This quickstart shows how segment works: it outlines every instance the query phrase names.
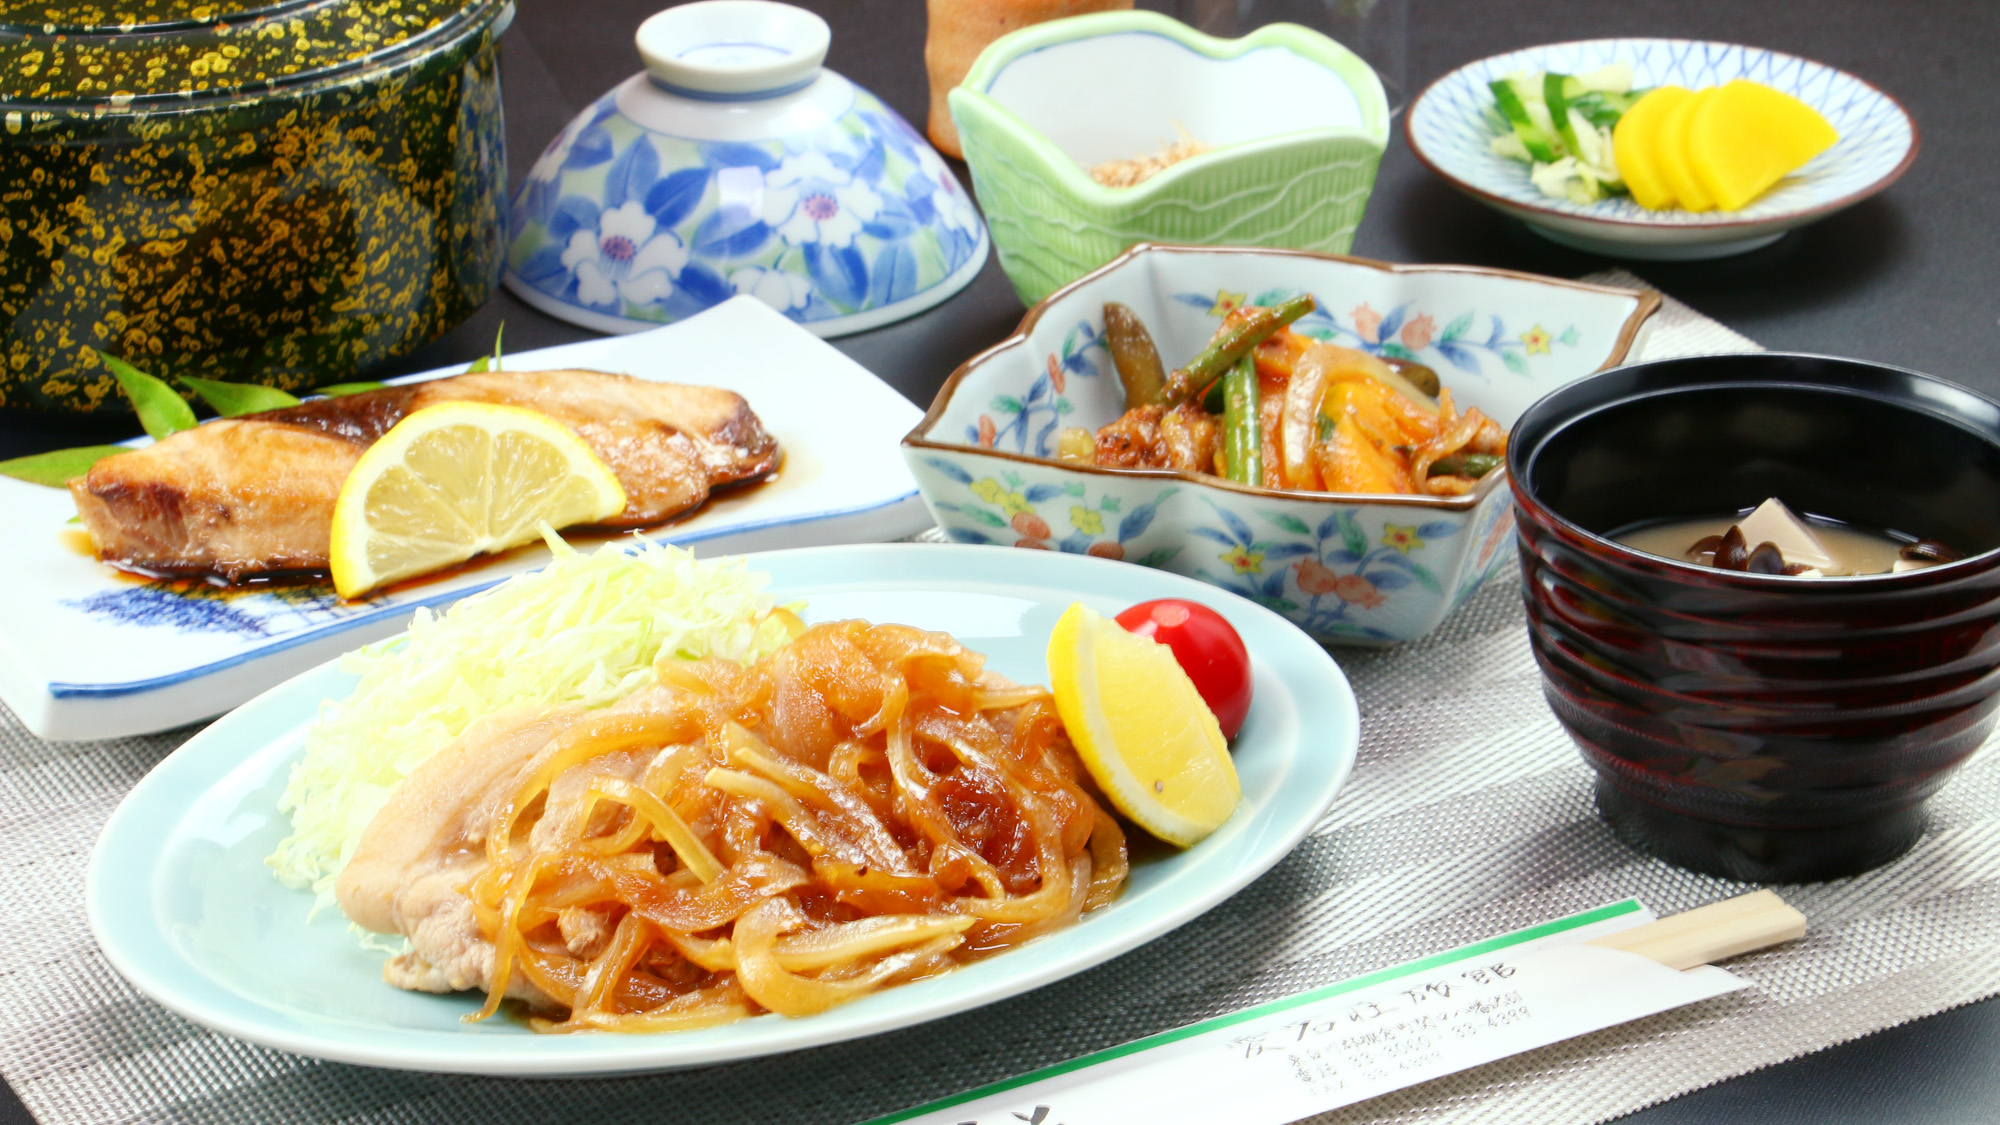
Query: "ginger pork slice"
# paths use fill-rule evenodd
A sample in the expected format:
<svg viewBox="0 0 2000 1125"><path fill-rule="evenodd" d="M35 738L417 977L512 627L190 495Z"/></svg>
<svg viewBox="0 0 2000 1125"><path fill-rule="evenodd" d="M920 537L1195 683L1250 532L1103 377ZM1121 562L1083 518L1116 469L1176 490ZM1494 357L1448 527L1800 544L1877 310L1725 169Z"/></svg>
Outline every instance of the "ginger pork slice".
<svg viewBox="0 0 2000 1125"><path fill-rule="evenodd" d="M460 891L487 866L486 832L497 811L509 805L523 776L556 735L576 721L579 712L565 711L547 715L519 714L494 716L479 721L403 779L365 829L354 853L336 880L336 900L348 918L369 931L407 936L412 948L385 963L384 978L394 986L417 991L444 992L486 988L493 969L494 946L481 935L472 901ZM542 995L518 975L508 994L539 1001Z"/></svg>

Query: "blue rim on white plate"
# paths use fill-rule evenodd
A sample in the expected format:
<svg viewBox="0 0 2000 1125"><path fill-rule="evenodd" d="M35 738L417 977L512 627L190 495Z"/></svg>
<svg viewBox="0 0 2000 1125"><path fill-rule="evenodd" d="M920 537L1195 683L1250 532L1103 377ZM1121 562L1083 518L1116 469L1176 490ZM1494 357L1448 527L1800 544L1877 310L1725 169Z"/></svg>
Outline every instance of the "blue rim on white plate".
<svg viewBox="0 0 2000 1125"><path fill-rule="evenodd" d="M1492 56L1460 67L1431 84L1412 105L1404 123L1409 146L1421 162L1463 192L1525 222L1539 234L1567 246L1607 255L1662 260L1710 258L1745 252L1769 244L1789 230L1834 213L1888 187L1913 163L1919 147L1918 129L1906 110L1883 90L1839 69L1781 52L1722 42L1653 38L1615 38L1548 44ZM1619 61L1631 63L1639 88L1668 84L1699 89L1741 78L1769 85L1814 106L1840 134L1838 143L1743 209L1730 212L1651 211L1620 195L1585 205L1544 196L1529 180L1527 164L1493 154L1492 81L1519 70L1579 73Z"/></svg>
<svg viewBox="0 0 2000 1125"><path fill-rule="evenodd" d="M0 622L0 697L37 736L54 739L112 738L160 730L214 716L332 656L400 629L417 608L442 606L546 560L539 544L490 558L449 574L345 603L326 584L228 589L125 578L66 542L75 505L65 491L0 477L0 500L19 532L0 541ZM705 554L897 539L931 524L896 442L921 413L898 392L823 341L753 298L740 297L650 334L593 340L504 356L507 370L586 368L723 386L741 393L784 447L785 463L772 482L719 491L705 506L645 535Z"/></svg>
<svg viewBox="0 0 2000 1125"><path fill-rule="evenodd" d="M1002 673L1025 682L1046 682L1045 641L1059 614L1075 599L1109 614L1142 599L1177 596L1209 603L1237 627L1252 655L1256 698L1233 749L1245 799L1231 820L1192 850L1141 858L1121 898L1065 930L938 977L896 987L810 1018L764 1016L717 1028L657 1035L539 1036L506 1019L462 1024L481 996L404 993L380 979L381 953L363 950L340 916L305 917L313 896L278 885L262 861L289 826L274 807L319 702L349 692L355 679L324 665L249 702L183 745L146 776L111 816L90 859L85 898L92 933L114 967L146 995L197 1023L258 1044L327 1059L397 1069L521 1076L573 1076L670 1069L773 1054L880 1033L969 1010L1075 974L1161 936L1233 895L1285 857L1322 817L1356 761L1359 730L1354 694L1328 653L1281 617L1244 599L1184 577L1083 556L964 546L889 544L782 551L751 558L782 599L805 597L810 621L860 617L950 630Z"/></svg>

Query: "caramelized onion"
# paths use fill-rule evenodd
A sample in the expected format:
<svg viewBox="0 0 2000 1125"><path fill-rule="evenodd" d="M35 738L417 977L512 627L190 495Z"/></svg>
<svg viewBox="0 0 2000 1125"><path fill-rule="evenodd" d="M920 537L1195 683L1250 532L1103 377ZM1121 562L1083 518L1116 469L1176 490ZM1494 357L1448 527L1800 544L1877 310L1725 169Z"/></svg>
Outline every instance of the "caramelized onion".
<svg viewBox="0 0 2000 1125"><path fill-rule="evenodd" d="M592 781L590 794L622 803L633 810L635 824L647 822L674 851L682 864L704 883L711 883L723 873L723 867L683 820L653 792L617 778L602 778Z"/></svg>
<svg viewBox="0 0 2000 1125"><path fill-rule="evenodd" d="M1317 346L1307 348L1299 358L1286 385L1280 424L1280 442L1283 488L1307 490L1317 487L1309 455L1315 440L1320 405L1329 377L1327 350Z"/></svg>
<svg viewBox="0 0 2000 1125"><path fill-rule="evenodd" d="M885 957L844 978L813 977L791 971L781 963L777 948L780 935L805 923L803 915L783 900L771 899L760 903L739 920L734 931L738 965L736 974L746 993L764 1008L787 1015L810 1015L867 994L911 967L928 948L922 947ZM953 935L947 940L954 945L963 939Z"/></svg>
<svg viewBox="0 0 2000 1125"><path fill-rule="evenodd" d="M719 660L663 666L661 690L577 721L531 759L485 835L485 863L462 889L492 956L484 1018L510 995L528 1002L536 1030L658 1031L711 1025L763 1011L808 1015L898 982L928 975L1065 925L1116 897L1130 870L1122 831L1091 795L1045 689L1009 684L946 635L845 621L805 630L790 646L748 670Z"/></svg>
<svg viewBox="0 0 2000 1125"><path fill-rule="evenodd" d="M776 945L776 957L781 967L792 972L831 968L891 951L929 942L940 937L960 935L976 923L973 917L960 915L886 915L833 925L781 938Z"/></svg>

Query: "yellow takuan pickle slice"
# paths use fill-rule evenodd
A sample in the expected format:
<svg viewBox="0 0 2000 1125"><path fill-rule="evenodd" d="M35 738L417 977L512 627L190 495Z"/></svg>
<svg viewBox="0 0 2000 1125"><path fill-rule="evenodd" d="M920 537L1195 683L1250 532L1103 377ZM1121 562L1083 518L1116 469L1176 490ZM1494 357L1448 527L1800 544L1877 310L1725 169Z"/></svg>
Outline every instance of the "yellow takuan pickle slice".
<svg viewBox="0 0 2000 1125"><path fill-rule="evenodd" d="M1693 95L1687 89L1675 86L1662 86L1646 94L1619 119L1613 133L1613 149L1616 166L1633 199L1643 207L1656 210L1674 208L1676 200L1653 155L1655 140L1667 112Z"/></svg>
<svg viewBox="0 0 2000 1125"><path fill-rule="evenodd" d="M1839 140L1836 130L1809 105L1785 93L1760 84L1738 79L1712 91L1690 115L1685 153L1687 164L1703 191L1722 209L1732 210L1742 207Z"/></svg>
<svg viewBox="0 0 2000 1125"><path fill-rule="evenodd" d="M1687 140L1693 115L1716 91L1712 88L1695 92L1666 112L1656 135L1652 153L1663 178L1671 189L1682 209L1697 212L1715 210L1715 201L1695 178L1687 156Z"/></svg>

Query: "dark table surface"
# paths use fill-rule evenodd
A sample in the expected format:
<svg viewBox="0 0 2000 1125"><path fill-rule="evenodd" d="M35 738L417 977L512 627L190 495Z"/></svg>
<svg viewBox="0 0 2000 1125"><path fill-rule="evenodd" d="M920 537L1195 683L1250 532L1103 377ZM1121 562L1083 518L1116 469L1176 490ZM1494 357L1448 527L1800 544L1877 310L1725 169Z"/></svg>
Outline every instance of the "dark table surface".
<svg viewBox="0 0 2000 1125"><path fill-rule="evenodd" d="M1888 91L1909 109L1921 130L1922 152L1911 171L1886 193L1745 256L1702 264L1626 263L1662 290L1773 349L1848 355L1926 370L2000 398L2000 228L1995 202L2000 168L2000 5L1987 0L1821 0L1813 4L1756 0L1686 0L1648 5L1581 0L1402 0L1409 5L1408 79L1415 90L1466 61L1539 42L1605 36L1652 35L1731 40L1783 50L1847 69ZM2000 1122L2000 998L1928 1018L1715 1086L1623 1119L1630 1125L1972 1124ZM663 0L520 0L519 16L502 42L510 167L516 182L567 120L638 65L630 34ZM1607 260L1559 248L1459 195L1418 166L1396 130L1353 251L1389 261L1473 263L1572 277L1605 267ZM895 326L836 341L841 349L923 406L958 362L1009 333L1024 311L993 261L970 288L933 311ZM826 16L835 31L828 65L869 87L912 122L922 124L929 96L921 56L925 17L919 0L793 0ZM465 363L489 350L502 320L510 354L588 336L503 293L457 330L379 375ZM0 414L0 457L130 435L131 422ZM0 1099L0 1125L31 1120L9 1090Z"/></svg>

